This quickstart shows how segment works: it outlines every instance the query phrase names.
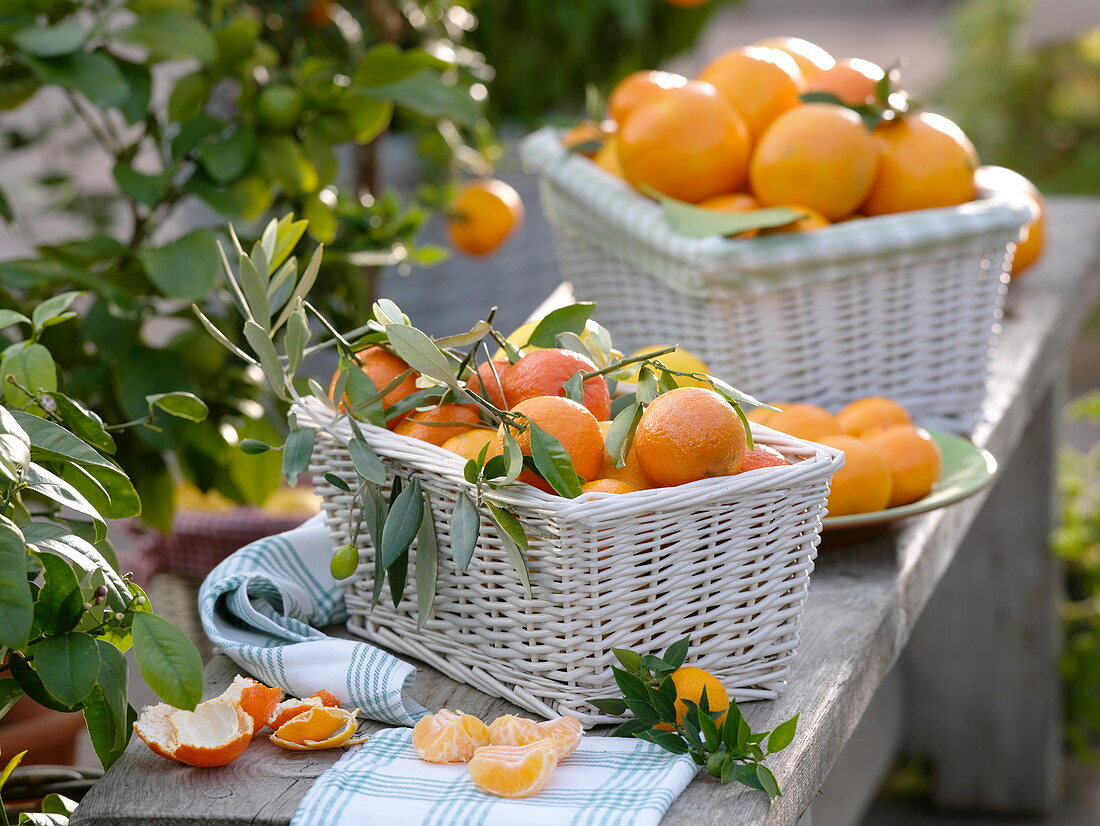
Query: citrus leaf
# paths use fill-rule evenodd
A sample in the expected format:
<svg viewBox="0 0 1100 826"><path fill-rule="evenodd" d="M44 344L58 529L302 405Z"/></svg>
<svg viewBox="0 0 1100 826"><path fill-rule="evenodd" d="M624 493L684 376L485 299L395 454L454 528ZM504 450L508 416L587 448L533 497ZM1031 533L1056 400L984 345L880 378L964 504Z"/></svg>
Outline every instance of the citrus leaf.
<svg viewBox="0 0 1100 826"><path fill-rule="evenodd" d="M625 701L619 698L603 698L589 700L588 703L604 713L617 716L625 713L627 709L627 705Z"/></svg>
<svg viewBox="0 0 1100 826"><path fill-rule="evenodd" d="M767 746L769 753L775 753L783 750L792 742L796 733L799 714L795 716L776 727L772 732L768 739Z"/></svg>
<svg viewBox="0 0 1100 826"><path fill-rule="evenodd" d="M202 660L192 643L182 632L166 620L154 614L141 612L134 615L133 624L134 648L139 668L145 681L161 699L173 706L190 710L202 699Z"/></svg>
<svg viewBox="0 0 1100 826"><path fill-rule="evenodd" d="M26 645L32 628L33 618L33 598L27 578L27 552L24 537L18 528L6 519L0 517L0 644L9 648L18 648Z"/></svg>
<svg viewBox="0 0 1100 826"><path fill-rule="evenodd" d="M432 339L416 328L403 324L386 324L386 331L391 345L399 357L420 373L455 388L460 389L453 365Z"/></svg>
<svg viewBox="0 0 1100 826"><path fill-rule="evenodd" d="M682 665L687 655L690 644L690 637L685 637L670 645L661 658L672 667L677 668Z"/></svg>
<svg viewBox="0 0 1100 826"><path fill-rule="evenodd" d="M146 396L146 400L150 407L151 412L154 407L164 411L173 417L185 419L192 422L201 422L205 420L209 411L207 405L193 393L181 391L175 391L166 393L156 394Z"/></svg>
<svg viewBox="0 0 1100 826"><path fill-rule="evenodd" d="M480 532L480 514L475 504L464 491L458 494L452 516L450 529L451 537L451 548L454 561L462 571L468 570L476 547Z"/></svg>
<svg viewBox="0 0 1100 826"><path fill-rule="evenodd" d="M78 291L69 291L61 293L46 300L35 307L32 314L32 324L35 331L40 332L45 328L63 317L73 317L66 312L75 300L84 294Z"/></svg>
<svg viewBox="0 0 1100 826"><path fill-rule="evenodd" d="M664 216L672 229L688 237L730 236L754 229L764 229L784 226L806 217L805 213L786 207L775 207L739 212L724 212L701 207L661 195L657 195Z"/></svg>
<svg viewBox="0 0 1100 826"><path fill-rule="evenodd" d="M95 641L89 634L71 632L49 637L34 647L34 665L45 688L64 705L76 706L87 697L97 682L100 668L99 655Z"/></svg>
<svg viewBox="0 0 1100 826"><path fill-rule="evenodd" d="M418 610L417 619L417 628L421 630L430 616L436 595L438 566L438 538L435 529L429 493L425 490L423 494L424 517L422 519L418 533L416 557L416 581Z"/></svg>
<svg viewBox="0 0 1100 826"><path fill-rule="evenodd" d="M569 332L579 335L584 329L587 321L595 309L595 304L591 302L582 302L555 309L551 311L536 325L524 347L532 347L551 348L556 346L557 336L562 333Z"/></svg>
<svg viewBox="0 0 1100 826"><path fill-rule="evenodd" d="M298 475L307 471L312 454L314 444L315 432L312 428L300 427L290 432L284 445L283 468L283 474L291 485L296 484Z"/></svg>
<svg viewBox="0 0 1100 826"><path fill-rule="evenodd" d="M65 480L32 461L24 473L24 480L28 488L64 506L90 517L96 526L96 542L104 537L106 529L104 519L96 508L75 488Z"/></svg>
<svg viewBox="0 0 1100 826"><path fill-rule="evenodd" d="M581 481L574 468L570 455L556 438L542 429L530 419L528 423L532 458L538 471L557 493L567 498L575 498L581 494Z"/></svg>
<svg viewBox="0 0 1100 826"><path fill-rule="evenodd" d="M503 546L514 566L529 597L532 595L530 578L524 553L528 548L528 539L517 517L510 512L492 503L486 502L491 519L497 528Z"/></svg>
<svg viewBox="0 0 1100 826"><path fill-rule="evenodd" d="M11 35L12 41L23 51L33 56L46 58L72 54L80 49L86 37L86 33L83 23L75 15L52 26L33 26L17 31Z"/></svg>
<svg viewBox="0 0 1100 826"><path fill-rule="evenodd" d="M402 490L394 500L386 517L382 533L380 555L383 567L388 571L409 548L416 537L424 514L424 504L418 479L413 477L409 485Z"/></svg>
<svg viewBox="0 0 1100 826"><path fill-rule="evenodd" d="M634 433L644 411L640 403L636 402L624 408L616 415L608 429L605 445L608 452L613 460L615 467L620 468L624 466L633 439Z"/></svg>
<svg viewBox="0 0 1100 826"><path fill-rule="evenodd" d="M350 456L355 470L361 478L378 485L384 484L386 477L385 467L379 457L366 441L361 438L353 438L348 444Z"/></svg>
<svg viewBox="0 0 1100 826"><path fill-rule="evenodd" d="M503 441L504 445L503 454L505 469L504 482L510 482L515 481L523 470L523 454L518 442L509 429L505 427Z"/></svg>
<svg viewBox="0 0 1100 826"><path fill-rule="evenodd" d="M756 776L761 788L772 798L781 797L781 792L777 782L771 770L762 764L757 763L755 767Z"/></svg>
<svg viewBox="0 0 1100 826"><path fill-rule="evenodd" d="M170 243L158 248L144 248L138 251L138 255L150 280L165 296L191 300L204 299L214 291L220 269L220 260L214 235L210 230L200 230L193 231Z"/></svg>

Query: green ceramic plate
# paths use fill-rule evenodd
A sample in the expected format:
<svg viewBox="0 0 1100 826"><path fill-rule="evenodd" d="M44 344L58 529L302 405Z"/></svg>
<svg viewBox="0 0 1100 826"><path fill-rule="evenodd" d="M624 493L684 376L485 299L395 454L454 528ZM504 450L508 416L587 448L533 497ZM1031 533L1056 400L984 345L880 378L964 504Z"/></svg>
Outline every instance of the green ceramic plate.
<svg viewBox="0 0 1100 826"><path fill-rule="evenodd" d="M883 524L947 506L977 493L991 481L996 471L996 460L989 452L960 437L944 432L929 430L930 434L941 450L943 461L939 477L928 495L914 503L904 506L860 514L823 518L823 529L835 529L861 527Z"/></svg>

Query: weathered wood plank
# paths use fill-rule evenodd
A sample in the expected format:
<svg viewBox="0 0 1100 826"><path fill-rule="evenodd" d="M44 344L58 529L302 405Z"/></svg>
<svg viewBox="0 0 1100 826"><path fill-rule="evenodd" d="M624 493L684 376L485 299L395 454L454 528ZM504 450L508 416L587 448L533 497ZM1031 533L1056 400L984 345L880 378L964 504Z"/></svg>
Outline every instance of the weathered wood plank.
<svg viewBox="0 0 1100 826"><path fill-rule="evenodd" d="M770 806L761 794L701 777L674 803L665 822L674 826L718 824L795 824L810 806L879 686L905 646L915 622L946 571L987 497L986 492L958 505L914 519L874 539L847 547L824 547L809 591L800 654L794 663L788 692L776 701L747 704L746 715L757 728L770 728L796 713L801 713L800 733L790 748L770 761L785 795ZM1048 391L1065 350L1100 289L1093 272L1100 235L1100 200L1050 199L1050 250L1045 261L1014 288L994 370L987 411L989 420L974 436L1004 462L1012 455L1036 407ZM152 756L142 744L135 744L81 805L73 826L125 823L129 826L174 826L182 823L273 826L285 825L312 778L339 755L287 755L261 743L227 769L204 772L179 768ZM491 717L509 707L423 669L414 692L428 707L448 706ZM223 658L211 668L211 677L223 683L231 676ZM549 300L558 304L568 301L568 289L562 289Z"/></svg>

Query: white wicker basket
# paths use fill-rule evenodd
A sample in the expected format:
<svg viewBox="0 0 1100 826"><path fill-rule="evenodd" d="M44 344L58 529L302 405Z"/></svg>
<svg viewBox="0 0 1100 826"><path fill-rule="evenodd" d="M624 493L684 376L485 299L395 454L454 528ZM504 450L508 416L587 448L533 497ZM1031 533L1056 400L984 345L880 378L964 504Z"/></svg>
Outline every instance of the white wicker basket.
<svg viewBox="0 0 1100 826"><path fill-rule="evenodd" d="M612 647L656 652L688 634L693 641L692 661L718 675L737 700L775 698L783 689L798 642L797 632L819 538L820 522L832 473L844 463L842 453L764 428L753 428L758 440L802 461L788 466L623 495L586 494L572 501L521 484L492 494L517 514L531 540L527 556L533 593L528 598L489 520L485 519L473 563L465 574L451 561L449 523L458 492L473 490L463 477L463 460L440 447L364 424L364 435L392 473L416 474L431 497L439 546L438 588L432 617L417 630L415 588L410 586L396 611L386 596L371 613L374 553L366 530L360 535L361 565L346 591L350 630L388 648L421 659L447 675L541 715L574 714L586 724L612 720L586 703L590 699L614 694ZM328 526L337 544L350 541L352 496L323 480L323 473L335 473L353 485L357 483L346 446L351 433L342 422L316 439L312 465ZM411 553L410 583L414 582L415 546Z"/></svg>
<svg viewBox="0 0 1100 826"><path fill-rule="evenodd" d="M1022 227L1031 218L1027 202L1017 195L995 195L961 206L851 221L811 233L744 240L687 237L672 230L657 205L587 159L565 149L556 130L542 129L523 141L523 160L541 174L541 204L554 231L563 279L572 282L577 299L597 301L599 321L614 331L617 345L626 352L652 344L679 344L701 356L716 375L770 402L810 401L834 409L865 395L886 395L899 401L921 422L957 432L968 432L978 420L1007 283L1006 268Z"/></svg>

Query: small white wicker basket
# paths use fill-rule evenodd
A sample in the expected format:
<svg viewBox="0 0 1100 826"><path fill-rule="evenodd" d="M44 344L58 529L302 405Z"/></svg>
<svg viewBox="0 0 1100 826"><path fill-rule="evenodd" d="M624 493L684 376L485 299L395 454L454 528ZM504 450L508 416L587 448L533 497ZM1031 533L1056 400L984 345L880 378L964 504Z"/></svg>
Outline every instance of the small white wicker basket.
<svg viewBox="0 0 1100 826"><path fill-rule="evenodd" d="M694 663L715 673L738 700L775 698L786 686L832 473L844 463L842 453L756 426L753 436L799 462L787 466L623 495L587 494L571 501L521 484L493 493L493 499L515 511L530 539L528 559L533 596L526 594L492 524L485 518L472 566L464 573L451 560L449 522L458 493L473 490L463 477L464 460L439 447L363 423L364 436L392 474L416 474L431 498L439 547L438 587L432 617L418 630L415 588L410 587L396 610L386 596L371 613L374 552L367 530L359 535L360 567L347 589L348 629L388 648L421 659L447 675L541 715L574 714L587 725L614 720L588 705L587 700L614 694L612 647L656 653L686 635L692 638ZM345 421L317 435L312 464L327 523L337 545L350 542L353 496L323 480L324 473L335 473L354 487L357 481L346 445L351 436ZM414 545L408 582L413 582L416 550Z"/></svg>
<svg viewBox="0 0 1100 826"><path fill-rule="evenodd" d="M1022 227L1031 216L1027 202L1017 195L996 195L959 206L847 222L811 233L742 240L688 237L671 230L658 205L585 158L567 150L553 128L532 133L521 146L525 162L541 175L541 201L554 233L563 279L572 282L577 299L597 301L599 321L614 331L617 345L626 352L652 344L678 344L701 356L716 375L770 402L810 401L832 409L866 395L887 395L905 406L915 419L953 432L968 432L978 420L1007 284L1007 267Z"/></svg>

